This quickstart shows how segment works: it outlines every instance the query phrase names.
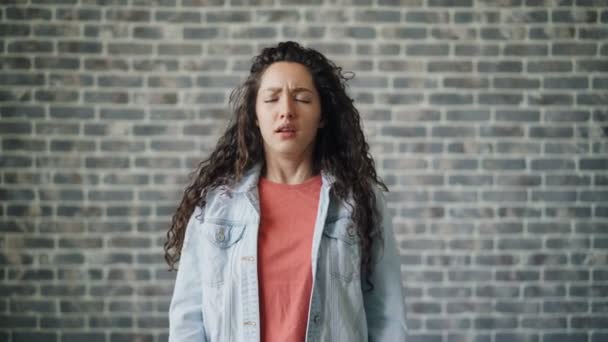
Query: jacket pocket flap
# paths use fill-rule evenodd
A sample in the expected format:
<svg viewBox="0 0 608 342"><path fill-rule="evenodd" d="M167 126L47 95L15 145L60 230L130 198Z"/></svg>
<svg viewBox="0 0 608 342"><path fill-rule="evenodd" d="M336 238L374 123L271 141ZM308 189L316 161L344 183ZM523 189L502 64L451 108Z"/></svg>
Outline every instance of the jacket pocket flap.
<svg viewBox="0 0 608 342"><path fill-rule="evenodd" d="M245 225L243 224L230 223L226 222L217 223L213 222L205 221L202 225L202 229L204 230L204 234L208 241L220 248L227 248L231 246L240 239L243 233Z"/></svg>
<svg viewBox="0 0 608 342"><path fill-rule="evenodd" d="M359 239L357 231L352 221L349 217L343 217L335 219L328 219L325 225L324 230L324 234L328 236L345 242L349 244L353 244L358 243Z"/></svg>

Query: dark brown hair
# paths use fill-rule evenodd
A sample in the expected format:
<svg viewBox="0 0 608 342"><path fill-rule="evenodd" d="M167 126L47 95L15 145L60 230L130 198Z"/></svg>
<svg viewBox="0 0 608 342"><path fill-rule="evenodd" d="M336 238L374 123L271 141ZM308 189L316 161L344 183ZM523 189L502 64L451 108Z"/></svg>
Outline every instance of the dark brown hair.
<svg viewBox="0 0 608 342"><path fill-rule="evenodd" d="M348 79L339 67L316 50L303 47L296 42L286 41L272 47L264 48L261 53L253 58L250 74L242 84L232 91L229 100L234 114L226 131L219 139L215 148L208 158L201 161L196 170L190 174L190 184L186 187L182 200L173 217L164 248L166 261L172 271L179 260L187 225L196 205L204 207L207 192L216 187L237 182L247 169L259 162L264 163L263 141L255 120L256 97L264 71L274 62L293 62L303 64L310 72L321 101L321 117L325 122L325 126L318 130L313 155L313 165L316 172L323 170L336 178L330 194L350 205L352 209L352 219L360 238L361 256L361 273L366 275L366 282L373 289L369 276L373 270L371 250L372 243L382 242L381 218L374 191L376 185L388 192L387 186L377 176L374 163L360 123L360 116L345 88ZM353 203L348 201L350 195Z"/></svg>

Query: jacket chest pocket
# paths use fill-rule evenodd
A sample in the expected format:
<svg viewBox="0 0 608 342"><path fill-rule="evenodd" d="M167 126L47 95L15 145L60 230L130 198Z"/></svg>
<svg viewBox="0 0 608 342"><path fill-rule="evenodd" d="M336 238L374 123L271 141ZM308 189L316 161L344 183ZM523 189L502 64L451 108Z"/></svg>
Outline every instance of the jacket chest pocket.
<svg viewBox="0 0 608 342"><path fill-rule="evenodd" d="M232 273L232 268L234 265L234 257L238 243L242 238L245 225L226 221L206 221L202 223L203 239L203 248L202 252L203 258L201 267L202 271L202 282L207 285L213 287L219 287L224 283L227 276Z"/></svg>
<svg viewBox="0 0 608 342"><path fill-rule="evenodd" d="M333 278L349 283L354 279L358 279L360 272L359 264L360 262L359 237L351 219L347 217L330 220L325 225L319 253L319 261L323 273Z"/></svg>

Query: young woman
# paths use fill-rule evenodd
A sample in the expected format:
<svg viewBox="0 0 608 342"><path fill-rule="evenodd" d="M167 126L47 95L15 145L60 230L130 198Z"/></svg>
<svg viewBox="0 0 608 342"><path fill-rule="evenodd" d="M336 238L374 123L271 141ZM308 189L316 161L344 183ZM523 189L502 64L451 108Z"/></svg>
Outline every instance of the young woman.
<svg viewBox="0 0 608 342"><path fill-rule="evenodd" d="M167 235L165 258L172 268L180 261L169 313L170 325L169 340L173 342L204 341L294 341L405 341L406 329L400 265L389 214L380 188L388 190L377 174L360 123L360 115L345 91L345 79L339 67L315 50L305 48L294 42L284 42L263 50L253 61L249 77L229 96L235 116L212 153L193 174Z"/></svg>

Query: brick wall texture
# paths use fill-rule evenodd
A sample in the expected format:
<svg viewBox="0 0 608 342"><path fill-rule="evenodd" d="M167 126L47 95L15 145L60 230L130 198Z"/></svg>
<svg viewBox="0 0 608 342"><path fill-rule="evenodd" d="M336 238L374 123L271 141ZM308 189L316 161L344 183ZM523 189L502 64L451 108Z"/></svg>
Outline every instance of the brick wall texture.
<svg viewBox="0 0 608 342"><path fill-rule="evenodd" d="M164 263L162 248L172 213L178 204L190 170L207 155L228 122L228 93L245 77L252 58L263 47L290 39L317 49L355 75L348 90L362 114L365 129L380 173L392 190L388 196L402 263L409 341L433 342L603 342L608 341L608 6L607 0L360 0L325 1L258 0L3 0L0 10L0 341L166 342L167 313L175 276Z"/></svg>

